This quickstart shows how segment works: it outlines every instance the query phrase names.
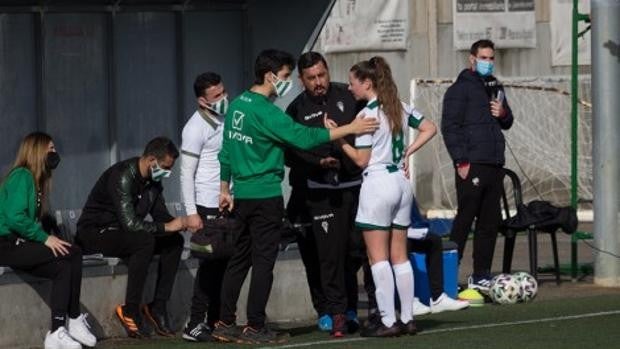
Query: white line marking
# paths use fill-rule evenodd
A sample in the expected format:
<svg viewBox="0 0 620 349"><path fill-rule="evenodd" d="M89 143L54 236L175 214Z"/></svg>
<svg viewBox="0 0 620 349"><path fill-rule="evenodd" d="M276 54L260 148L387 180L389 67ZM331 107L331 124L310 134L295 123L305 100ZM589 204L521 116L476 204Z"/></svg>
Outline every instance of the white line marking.
<svg viewBox="0 0 620 349"><path fill-rule="evenodd" d="M620 314L620 310L613 311L609 311L576 315L564 316L547 318L527 320L516 321L510 322L504 322L489 324L475 325L451 328L432 330L420 332L419 334L422 335L446 332L474 329L487 328L527 324L547 322L556 321L561 321L595 317L611 315L616 315Z"/></svg>
<svg viewBox="0 0 620 349"><path fill-rule="evenodd" d="M327 344L332 344L349 343L353 342L364 341L371 338L365 337L356 337L358 338L342 339L334 339L319 341L293 344L277 346L261 347L257 349L272 349L291 348L295 348Z"/></svg>
<svg viewBox="0 0 620 349"><path fill-rule="evenodd" d="M440 333L485 328L489 328L498 327L547 322L556 321L561 321L579 319L620 314L620 310L615 310L613 311L609 311L566 316L553 317L547 318L527 320L475 325L441 329L422 331L417 335L427 335ZM261 347L258 349L273 349L296 348L327 344L335 344L356 342L360 341L364 341L372 338L364 337L356 337L358 338L342 339L335 339L311 342L276 346Z"/></svg>

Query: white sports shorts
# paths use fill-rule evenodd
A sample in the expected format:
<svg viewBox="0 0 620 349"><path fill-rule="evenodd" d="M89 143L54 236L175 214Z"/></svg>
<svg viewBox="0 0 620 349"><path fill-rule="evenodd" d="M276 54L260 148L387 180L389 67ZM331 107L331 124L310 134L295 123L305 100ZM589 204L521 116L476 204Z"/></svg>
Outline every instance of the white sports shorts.
<svg viewBox="0 0 620 349"><path fill-rule="evenodd" d="M406 230L409 226L411 221L412 191L411 186L409 182L402 171L390 172L386 170L377 170L364 172L363 182L361 187L358 210L355 221L357 227L363 230L390 230L394 228Z"/></svg>

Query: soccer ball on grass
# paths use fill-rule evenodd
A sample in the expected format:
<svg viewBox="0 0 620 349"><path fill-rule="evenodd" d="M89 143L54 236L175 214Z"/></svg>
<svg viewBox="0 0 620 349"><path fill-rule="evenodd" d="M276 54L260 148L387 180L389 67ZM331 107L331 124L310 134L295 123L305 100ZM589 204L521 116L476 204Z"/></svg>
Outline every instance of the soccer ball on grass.
<svg viewBox="0 0 620 349"><path fill-rule="evenodd" d="M491 284L489 291L489 296L494 303L501 304L514 304L518 302L521 298L521 285L517 279L510 274L499 274L492 279Z"/></svg>
<svg viewBox="0 0 620 349"><path fill-rule="evenodd" d="M538 289L538 285L536 279L531 275L525 272L518 272L513 274L513 277L519 282L521 290L521 295L519 301L522 302L527 302L531 301L536 297Z"/></svg>

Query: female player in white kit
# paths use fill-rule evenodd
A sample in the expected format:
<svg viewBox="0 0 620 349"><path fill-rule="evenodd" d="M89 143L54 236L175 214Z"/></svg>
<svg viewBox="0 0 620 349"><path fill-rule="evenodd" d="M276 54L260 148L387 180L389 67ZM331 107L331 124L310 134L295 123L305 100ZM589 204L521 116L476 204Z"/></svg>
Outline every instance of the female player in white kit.
<svg viewBox="0 0 620 349"><path fill-rule="evenodd" d="M376 288L376 297L381 316L381 324L370 326L362 332L363 336L382 337L415 334L417 330L413 319L412 308L414 293L413 271L407 256L407 228L409 227L412 201L412 192L407 176L406 159L435 135L437 129L432 121L424 119L422 115L414 109L400 101L389 65L382 57L376 56L369 60L360 62L351 68L349 76L349 88L356 99L369 101L359 115L368 118L377 118L380 122L380 127L374 133L361 135L356 138L354 147L344 142L340 143L343 150L356 164L364 169L358 210L356 217L356 226L363 231L364 238ZM415 128L420 132L414 142L406 149L408 131L407 126ZM401 305L400 322L396 318L394 291L397 287ZM325 119L325 125L329 128L337 126L331 119Z"/></svg>

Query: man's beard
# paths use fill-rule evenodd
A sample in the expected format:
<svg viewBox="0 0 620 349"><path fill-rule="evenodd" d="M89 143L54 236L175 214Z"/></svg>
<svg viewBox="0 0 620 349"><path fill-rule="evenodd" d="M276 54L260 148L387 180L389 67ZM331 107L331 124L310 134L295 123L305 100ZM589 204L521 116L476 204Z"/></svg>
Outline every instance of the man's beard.
<svg viewBox="0 0 620 349"><path fill-rule="evenodd" d="M326 94L327 90L325 87L321 86L320 87L316 87L313 89L314 95L318 97L323 96Z"/></svg>

